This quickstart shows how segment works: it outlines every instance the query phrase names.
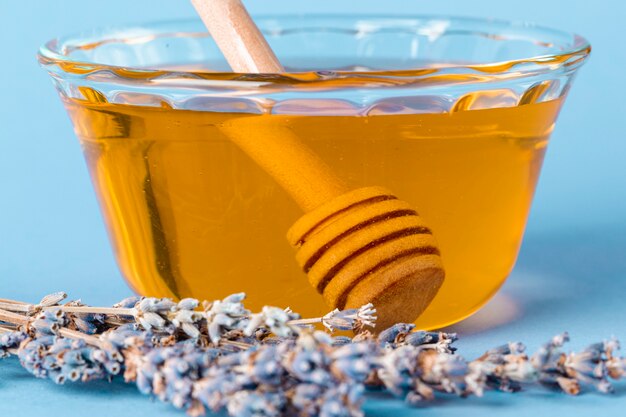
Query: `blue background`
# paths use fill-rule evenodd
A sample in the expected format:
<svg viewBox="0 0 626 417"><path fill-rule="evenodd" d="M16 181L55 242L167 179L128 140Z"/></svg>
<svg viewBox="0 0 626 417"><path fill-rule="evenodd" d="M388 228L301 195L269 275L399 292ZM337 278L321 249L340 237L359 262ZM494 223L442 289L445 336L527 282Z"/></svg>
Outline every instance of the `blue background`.
<svg viewBox="0 0 626 417"><path fill-rule="evenodd" d="M460 346L464 355L471 359L490 346L512 340L523 340L533 349L556 332L569 329L573 338L572 348L615 335L626 339L626 123L624 75L626 67L625 29L626 3L616 0L528 0L517 2L490 0L447 0L431 1L385 0L304 1L248 0L251 13L333 12L450 14L530 21L584 34L594 46L593 58L582 70L563 111L552 140L517 268L499 295L481 312L455 327L463 336ZM48 292L64 290L90 304L110 304L130 294L116 268L77 141L47 75L36 64L35 53L40 44L53 37L96 27L195 16L186 0L135 0L81 1L0 0L0 38L2 42L0 78L0 297L35 301ZM0 415L39 416L81 415L102 416L183 415L166 405L152 402L138 394L134 387L119 383L58 386L31 378L13 359L0 363ZM422 415L427 416L478 415L519 416L550 413L580 416L595 413L622 415L626 404L626 382L617 384L617 394L607 397L591 393L575 399L541 390L515 395L490 393L483 399L461 400L446 398L429 407L413 411L387 399L372 399L367 405L368 416Z"/></svg>

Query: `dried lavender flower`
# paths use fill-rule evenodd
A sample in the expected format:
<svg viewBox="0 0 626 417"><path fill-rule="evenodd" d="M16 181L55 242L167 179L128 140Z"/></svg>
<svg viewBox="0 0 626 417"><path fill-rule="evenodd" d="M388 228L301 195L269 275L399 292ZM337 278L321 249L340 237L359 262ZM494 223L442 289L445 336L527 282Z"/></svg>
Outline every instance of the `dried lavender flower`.
<svg viewBox="0 0 626 417"><path fill-rule="evenodd" d="M244 293L230 295L222 300L217 300L211 303L204 303L204 316L207 322L208 332L209 337L212 343L217 344L220 342L222 335L229 331L236 330L241 330L245 329L250 313L243 305L242 301L246 298Z"/></svg>
<svg viewBox="0 0 626 417"><path fill-rule="evenodd" d="M285 310L275 307L266 306L262 308L261 313L251 315L249 320L244 330L244 334L250 336L256 332L258 328L263 327L275 335L283 338L296 336L300 332L300 328L296 325L291 325L290 322L300 317L293 314L289 309Z"/></svg>
<svg viewBox="0 0 626 417"><path fill-rule="evenodd" d="M104 314L84 313L70 313L65 315L72 325L70 327L87 334L95 334L106 328L106 324L105 321L106 317ZM78 307L82 307L86 306L79 301L71 301L73 302L66 303L65 306Z"/></svg>
<svg viewBox="0 0 626 417"><path fill-rule="evenodd" d="M18 348L19 346L28 336L26 333L19 331L9 331L5 333L0 333L0 358L4 358L10 356L10 351Z"/></svg>
<svg viewBox="0 0 626 417"><path fill-rule="evenodd" d="M137 296L133 296L126 298L117 303L113 305L113 308L124 309L130 309L135 308L137 304L141 301L141 297Z"/></svg>
<svg viewBox="0 0 626 417"><path fill-rule="evenodd" d="M67 294L64 292L54 292L56 293L49 294L43 297L40 302L35 306L38 308L50 307L57 305L66 298L67 298Z"/></svg>
<svg viewBox="0 0 626 417"><path fill-rule="evenodd" d="M350 309L341 311L337 309L329 313L322 318L323 325L331 332L338 330L348 331L353 330L360 331L366 327L374 327L376 319L376 310L373 305L370 303L358 309Z"/></svg>
<svg viewBox="0 0 626 417"><path fill-rule="evenodd" d="M18 355L23 366L37 377L51 379L58 384L62 384L67 381L87 381L95 379L100 379L117 374L121 369L121 363L116 367L107 368L95 353L97 349L89 346L82 340L75 340L47 335L32 339L25 339L21 344Z"/></svg>
<svg viewBox="0 0 626 417"><path fill-rule="evenodd" d="M611 381L626 376L626 359L618 356L619 344L615 339L593 344L579 352L567 353L562 350L569 337L567 332L556 336L529 357L521 343L509 343L493 348L472 362L455 354L456 333L416 331L413 324L399 323L375 335L365 328L374 326L376 312L372 305L344 311L335 310L322 317L303 319L289 309L266 307L254 315L243 306L244 294L235 294L218 301L200 303L190 298L175 302L169 299L130 297L109 308L89 307L76 300L59 306L66 294L58 293L44 297L38 305L3 300L0 306L0 357L17 354L24 368L36 376L60 383L112 378L123 373L125 381L135 383L140 391L185 410L192 416L200 416L207 410L225 410L232 415L251 416L275 416L286 415L336 417L362 417L363 390L366 385L377 385L410 404L420 404L442 394L482 396L486 390L517 392L528 384L540 384L577 395L584 387L592 387L601 392L612 392ZM360 332L352 338L313 330L316 323L330 332L351 330Z"/></svg>
<svg viewBox="0 0 626 417"><path fill-rule="evenodd" d="M394 347L398 342L402 340L415 328L415 324L398 323L394 325L380 332L380 333L377 339L378 342L381 347Z"/></svg>
<svg viewBox="0 0 626 417"><path fill-rule="evenodd" d="M233 394L228 401L226 407L231 416L252 417L279 417L283 415L286 402L285 396L280 393L240 391Z"/></svg>
<svg viewBox="0 0 626 417"><path fill-rule="evenodd" d="M66 326L68 322L66 315L59 309L45 311L39 314L37 318L32 322L32 326L38 333L48 335L53 335L57 334L58 330L62 327Z"/></svg>

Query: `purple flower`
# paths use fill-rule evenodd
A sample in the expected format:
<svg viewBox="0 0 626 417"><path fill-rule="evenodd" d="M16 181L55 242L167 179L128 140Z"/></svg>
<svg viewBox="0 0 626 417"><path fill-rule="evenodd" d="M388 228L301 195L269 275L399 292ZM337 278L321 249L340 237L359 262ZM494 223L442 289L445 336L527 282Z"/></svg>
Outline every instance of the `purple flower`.
<svg viewBox="0 0 626 417"><path fill-rule="evenodd" d="M17 349L21 343L27 338L27 334L23 332L17 331L13 331L15 332L0 333L0 358L9 357L9 351L13 349Z"/></svg>

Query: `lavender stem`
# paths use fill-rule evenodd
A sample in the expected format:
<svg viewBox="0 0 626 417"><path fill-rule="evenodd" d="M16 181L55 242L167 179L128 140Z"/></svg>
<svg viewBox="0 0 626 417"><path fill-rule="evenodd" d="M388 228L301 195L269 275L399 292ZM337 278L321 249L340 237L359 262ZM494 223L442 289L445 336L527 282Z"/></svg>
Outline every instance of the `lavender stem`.
<svg viewBox="0 0 626 417"><path fill-rule="evenodd" d="M0 309L7 311L13 311L18 312L29 313L33 311L35 307L31 304L29 304L18 302L14 302L10 300L0 299Z"/></svg>
<svg viewBox="0 0 626 417"><path fill-rule="evenodd" d="M44 311L53 310L59 310L68 313L98 314L110 315L114 315L119 316L119 315L130 316L136 316L138 312L135 308L116 308L100 307L78 306L52 306L41 309Z"/></svg>
<svg viewBox="0 0 626 417"><path fill-rule="evenodd" d="M9 323L19 325L27 325L31 320L30 318L13 312L0 309L0 320Z"/></svg>
<svg viewBox="0 0 626 417"><path fill-rule="evenodd" d="M316 324L321 323L323 322L323 318L310 318L308 319L301 319L291 320L287 322L287 324L297 326L301 325Z"/></svg>

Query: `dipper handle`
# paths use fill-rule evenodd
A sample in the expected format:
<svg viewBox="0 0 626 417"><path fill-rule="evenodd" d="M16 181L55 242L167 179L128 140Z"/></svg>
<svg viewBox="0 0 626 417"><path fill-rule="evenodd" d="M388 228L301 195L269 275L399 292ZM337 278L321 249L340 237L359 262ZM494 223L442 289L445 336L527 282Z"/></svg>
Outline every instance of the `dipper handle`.
<svg viewBox="0 0 626 417"><path fill-rule="evenodd" d="M263 116L243 116L219 127L231 140L279 183L291 196L302 209L307 212L348 191L346 185L332 172L331 168L287 128L280 128ZM240 0L190 0L234 72L247 73L281 73L285 70Z"/></svg>
<svg viewBox="0 0 626 417"><path fill-rule="evenodd" d="M234 72L247 73L283 73L284 69L264 37L248 13L245 7L240 0L190 0Z"/></svg>
<svg viewBox="0 0 626 417"><path fill-rule="evenodd" d="M378 323L382 329L396 322L410 322L416 319L430 303L443 283L444 271L438 247L431 231L413 209L384 188L368 187L350 191L325 163L288 128L278 126L272 116L243 115L222 124L219 129L284 188L306 213L288 232L288 239L297 252L296 257L312 285L322 294L329 305L338 308L354 308L373 302L378 310ZM280 73L285 71L240 0L191 0L211 34L234 71L245 73Z"/></svg>

